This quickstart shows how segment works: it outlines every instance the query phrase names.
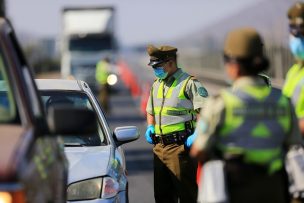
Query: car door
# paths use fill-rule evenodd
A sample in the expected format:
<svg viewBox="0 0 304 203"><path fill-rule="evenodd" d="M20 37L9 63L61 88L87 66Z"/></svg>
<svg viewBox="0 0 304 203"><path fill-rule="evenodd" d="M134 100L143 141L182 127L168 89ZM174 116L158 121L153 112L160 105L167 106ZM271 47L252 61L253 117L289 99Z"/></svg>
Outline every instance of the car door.
<svg viewBox="0 0 304 203"><path fill-rule="evenodd" d="M7 191L15 198L14 194L18 194L27 202L35 202L39 203L50 202L65 202L65 192L67 172L67 162L64 155L63 146L57 136L50 136L48 132L48 128L36 86L33 80L32 74L28 66L17 41L12 26L4 19L0 17L0 67L0 71L2 68L4 74L6 86L9 90L8 97L15 108L15 116L13 121L3 124L8 128L14 127L18 129L19 136L14 144L19 146L12 146L10 151L12 159L7 161L7 168L11 168L10 172L4 175L0 174L0 191ZM11 186L1 181L1 179L12 181L17 191L11 191ZM4 128L0 125L0 137ZM7 143L11 138L7 136ZM6 144L2 142L3 147Z"/></svg>

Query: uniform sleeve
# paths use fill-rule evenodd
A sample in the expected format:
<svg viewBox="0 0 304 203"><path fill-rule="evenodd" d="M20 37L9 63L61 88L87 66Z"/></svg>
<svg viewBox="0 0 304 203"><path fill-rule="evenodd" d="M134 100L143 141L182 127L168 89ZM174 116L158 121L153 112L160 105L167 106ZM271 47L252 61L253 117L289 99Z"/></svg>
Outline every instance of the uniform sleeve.
<svg viewBox="0 0 304 203"><path fill-rule="evenodd" d="M151 91L153 91L154 86L155 84L155 80L150 89L149 96L146 107L146 112L151 115L154 115L153 110L152 100Z"/></svg>
<svg viewBox="0 0 304 203"><path fill-rule="evenodd" d="M151 101L152 97L151 99L151 95L150 93L149 97L146 107L146 112L151 115L153 115L152 102Z"/></svg>
<svg viewBox="0 0 304 203"><path fill-rule="evenodd" d="M197 79L190 79L187 84L185 91L190 100L193 102L194 110L199 110L197 109L203 108L204 105L208 96L208 91L203 86Z"/></svg>
<svg viewBox="0 0 304 203"><path fill-rule="evenodd" d="M288 148L293 145L302 144L303 144L303 140L302 140L299 128L297 116L296 115L293 107L290 103L291 107L291 126L290 135L289 133L285 140L285 146Z"/></svg>
<svg viewBox="0 0 304 203"><path fill-rule="evenodd" d="M201 112L200 115L199 121L197 123L196 131L198 135L194 143L195 147L199 150L207 150L211 149L214 145L216 130L222 125L224 116L224 110L225 108L223 100L218 96L216 97L212 97L207 100L204 107Z"/></svg>

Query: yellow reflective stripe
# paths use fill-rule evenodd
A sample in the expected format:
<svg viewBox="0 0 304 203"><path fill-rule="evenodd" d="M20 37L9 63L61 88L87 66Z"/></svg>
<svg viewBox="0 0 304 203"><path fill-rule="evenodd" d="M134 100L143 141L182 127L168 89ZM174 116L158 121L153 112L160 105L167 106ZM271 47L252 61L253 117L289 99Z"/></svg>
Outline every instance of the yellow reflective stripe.
<svg viewBox="0 0 304 203"><path fill-rule="evenodd" d="M177 123L179 124L165 125L161 125L162 133L163 134L167 134L179 131L185 130L185 124L183 123ZM159 125L155 125L155 133L157 134L161 134L160 130L160 126Z"/></svg>
<svg viewBox="0 0 304 203"><path fill-rule="evenodd" d="M283 127L285 133L287 133L289 131L291 123L290 120L291 122L291 114L289 113L287 115L278 117L277 120L279 124ZM283 107L287 107L288 112L291 112L290 111L290 105L288 99L285 97L281 96L281 97L278 102L278 105Z"/></svg>
<svg viewBox="0 0 304 203"><path fill-rule="evenodd" d="M167 134L171 133L185 130L185 123L176 123L178 124L164 125L160 125L162 126L157 125L156 123L155 128L155 133L159 135L161 134L160 129L161 126L162 132L162 134ZM192 121L192 125L195 127L196 126L196 122Z"/></svg>
<svg viewBox="0 0 304 203"><path fill-rule="evenodd" d="M171 98L172 94L173 91L176 86L178 81L177 80L176 78L173 83L168 90L167 94L166 94L165 98Z"/></svg>
<svg viewBox="0 0 304 203"><path fill-rule="evenodd" d="M224 136L227 135L240 126L244 122L244 118L241 116L234 116L233 113L233 108L231 108L235 105L242 107L244 106L242 100L236 97L230 93L226 91L222 91L222 93L221 94L224 100L225 104L225 120L222 128L220 128L220 135Z"/></svg>
<svg viewBox="0 0 304 203"><path fill-rule="evenodd" d="M272 173L279 170L283 167L283 161L281 157L282 152L280 148L271 149L265 150L249 150L238 147L228 147L224 145L220 144L219 143L218 148L224 153L226 153L232 155L241 155L243 156L243 160L245 163L252 164L257 164L267 166L268 164L269 168L269 173Z"/></svg>
<svg viewBox="0 0 304 203"><path fill-rule="evenodd" d="M283 160L280 158L273 160L270 165L269 168L269 174L273 174L274 172L279 171L282 167L283 169Z"/></svg>
<svg viewBox="0 0 304 203"><path fill-rule="evenodd" d="M178 96L180 100L181 99L187 99L185 95L185 92L186 86L188 82L192 77L193 76L188 76L188 77L183 84L183 85L180 91Z"/></svg>
<svg viewBox="0 0 304 203"><path fill-rule="evenodd" d="M157 98L161 98L159 99L163 98L163 93L164 85L164 81L162 80L157 91L158 91L157 94Z"/></svg>
<svg viewBox="0 0 304 203"><path fill-rule="evenodd" d="M177 76L173 83L168 90L168 91L165 98L171 98L173 90L174 90L177 85L178 81L185 73L183 72L181 72L180 75Z"/></svg>
<svg viewBox="0 0 304 203"><path fill-rule="evenodd" d="M106 84L107 82L107 78L109 74L108 73L107 67L108 65L106 62L102 61L98 63L97 66L95 75L95 79L101 84Z"/></svg>
<svg viewBox="0 0 304 203"><path fill-rule="evenodd" d="M283 94L289 97L293 96L292 95L292 90L293 90L292 86L294 85L296 73L299 71L300 66L298 64L294 64L290 69L287 74L285 83L283 89Z"/></svg>
<svg viewBox="0 0 304 203"><path fill-rule="evenodd" d="M301 90L300 94L297 101L296 102L295 107L295 111L298 118L303 118L304 116L304 86Z"/></svg>
<svg viewBox="0 0 304 203"><path fill-rule="evenodd" d="M244 154L244 161L247 163L267 164L271 162L274 158L279 157L281 156L281 152L282 152L280 148L274 148L276 149L260 150L246 150Z"/></svg>
<svg viewBox="0 0 304 203"><path fill-rule="evenodd" d="M244 87L244 89L246 92L248 94L252 96L256 99L262 101L267 98L267 96L270 94L271 90L272 89L267 86L262 87L250 86L246 86L248 87Z"/></svg>
<svg viewBox="0 0 304 203"><path fill-rule="evenodd" d="M271 136L272 134L270 130L268 128L264 123L260 123L258 124L252 129L251 133L253 137L267 138Z"/></svg>
<svg viewBox="0 0 304 203"><path fill-rule="evenodd" d="M301 68L302 67L297 64L296 64L292 66L292 67L289 71L287 75L286 81L284 86L283 89L283 94L287 96L288 97L292 97L294 91L296 87L299 82L304 76L304 68L301 69Z"/></svg>

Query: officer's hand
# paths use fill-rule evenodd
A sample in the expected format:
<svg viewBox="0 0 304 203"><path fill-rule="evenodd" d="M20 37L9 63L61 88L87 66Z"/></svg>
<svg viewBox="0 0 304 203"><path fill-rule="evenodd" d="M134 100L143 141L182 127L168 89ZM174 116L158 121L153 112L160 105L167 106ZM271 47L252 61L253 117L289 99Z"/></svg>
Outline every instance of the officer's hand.
<svg viewBox="0 0 304 203"><path fill-rule="evenodd" d="M195 129L195 132L185 140L185 146L189 148L191 148L192 145L197 136L197 132Z"/></svg>
<svg viewBox="0 0 304 203"><path fill-rule="evenodd" d="M145 135L146 140L149 144L153 144L153 142L152 137L154 133L155 135L155 129L153 125L149 125L147 128Z"/></svg>

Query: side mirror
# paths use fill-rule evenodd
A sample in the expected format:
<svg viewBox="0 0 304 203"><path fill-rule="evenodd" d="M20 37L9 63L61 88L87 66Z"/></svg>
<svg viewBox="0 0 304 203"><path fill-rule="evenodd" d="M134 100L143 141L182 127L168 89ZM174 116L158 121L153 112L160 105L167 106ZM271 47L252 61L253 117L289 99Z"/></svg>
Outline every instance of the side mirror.
<svg viewBox="0 0 304 203"><path fill-rule="evenodd" d="M47 120L48 118L48 123L50 131L54 134L69 135L89 135L93 134L97 132L97 119L95 113L91 110L83 108L78 108L66 106L57 106L55 107L51 107L49 110Z"/></svg>
<svg viewBox="0 0 304 203"><path fill-rule="evenodd" d="M140 134L138 128L134 126L126 126L124 127L119 127L115 128L114 133L114 139L115 139L117 144L120 145L133 141L139 138Z"/></svg>

